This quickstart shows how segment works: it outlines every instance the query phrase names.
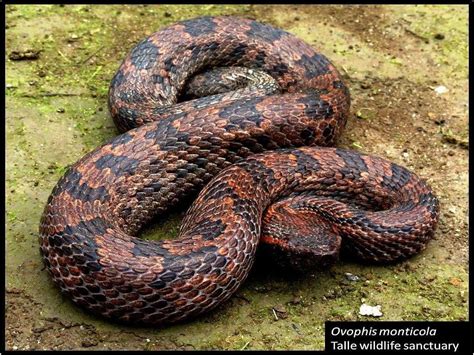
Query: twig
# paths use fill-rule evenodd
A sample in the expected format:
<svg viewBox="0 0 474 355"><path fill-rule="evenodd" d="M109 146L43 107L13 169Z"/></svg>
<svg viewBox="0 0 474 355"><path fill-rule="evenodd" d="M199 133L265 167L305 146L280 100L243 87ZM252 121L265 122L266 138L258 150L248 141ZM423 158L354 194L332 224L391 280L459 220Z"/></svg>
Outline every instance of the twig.
<svg viewBox="0 0 474 355"><path fill-rule="evenodd" d="M419 39L424 41L425 43L429 43L429 39L425 37L420 35L409 29L405 28L405 31L410 34Z"/></svg>
<svg viewBox="0 0 474 355"><path fill-rule="evenodd" d="M58 48L57 52L68 62L70 62L70 58L69 60Z"/></svg>
<svg viewBox="0 0 474 355"><path fill-rule="evenodd" d="M78 96L82 96L78 94L64 93L45 93L43 94L34 94L36 95L28 94L18 95L18 97L32 98L39 97L65 97Z"/></svg>
<svg viewBox="0 0 474 355"><path fill-rule="evenodd" d="M87 81L88 83L102 70L102 66L98 66L98 67L94 72L88 79Z"/></svg>
<svg viewBox="0 0 474 355"><path fill-rule="evenodd" d="M250 343L250 341L249 341L239 350L244 350Z"/></svg>
<svg viewBox="0 0 474 355"><path fill-rule="evenodd" d="M105 47L101 46L98 50L94 52L84 60L81 62L80 63L80 64L84 64L88 61L98 53Z"/></svg>
<svg viewBox="0 0 474 355"><path fill-rule="evenodd" d="M272 308L273 313L276 321L280 320L279 319L276 312L274 308Z"/></svg>

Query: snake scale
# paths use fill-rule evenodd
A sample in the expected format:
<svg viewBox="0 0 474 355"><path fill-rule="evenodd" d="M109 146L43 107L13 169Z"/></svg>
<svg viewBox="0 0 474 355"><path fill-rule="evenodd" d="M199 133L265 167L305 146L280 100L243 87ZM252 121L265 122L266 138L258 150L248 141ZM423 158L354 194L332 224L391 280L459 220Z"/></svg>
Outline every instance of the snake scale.
<svg viewBox="0 0 474 355"><path fill-rule="evenodd" d="M319 264L329 265L337 259L341 250L362 261L385 263L404 259L421 251L433 235L439 213L438 201L427 184L405 168L378 157L333 147L345 126L350 106L349 93L338 72L327 58L290 33L249 19L221 16L186 20L160 30L137 44L123 61L109 87L109 107L112 118L122 133L88 154L70 167L51 193L40 222L40 248L42 257L55 283L77 304L95 313L121 322L161 325L193 317L211 309L229 298L245 280L253 264L258 244L287 256L294 265L313 266ZM142 228L187 197L201 191L185 215L177 239L150 242L136 237ZM226 92L225 80L214 79L218 86L208 97L200 91L207 79L218 76L237 86ZM263 76L270 77L273 83L266 84Z"/></svg>

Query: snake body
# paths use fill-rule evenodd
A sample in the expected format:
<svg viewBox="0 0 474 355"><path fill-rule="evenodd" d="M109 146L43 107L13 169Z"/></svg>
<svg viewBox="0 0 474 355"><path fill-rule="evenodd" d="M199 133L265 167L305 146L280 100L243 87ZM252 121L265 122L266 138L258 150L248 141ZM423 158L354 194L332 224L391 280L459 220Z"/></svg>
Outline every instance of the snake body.
<svg viewBox="0 0 474 355"><path fill-rule="evenodd" d="M55 283L77 304L97 314L123 322L159 325L186 319L210 310L230 297L246 278L253 263L259 242L301 264L332 264L341 249L362 260L381 263L400 260L420 252L433 234L438 217L438 201L427 184L405 168L377 157L328 146L334 145L345 124L349 109L349 93L338 72L328 60L304 42L289 33L252 20L232 17L204 17L176 23L153 34L132 49L112 80L109 93L109 107L114 122L123 133L89 153L68 169L51 193L40 223L40 241L42 257ZM257 80L248 86L227 92L216 88L213 95L179 102L186 88L197 87L215 67L243 67L268 74L274 80L273 84L262 84ZM161 241L143 241L137 235L153 218L166 212L184 198L201 191L185 216L177 239Z"/></svg>

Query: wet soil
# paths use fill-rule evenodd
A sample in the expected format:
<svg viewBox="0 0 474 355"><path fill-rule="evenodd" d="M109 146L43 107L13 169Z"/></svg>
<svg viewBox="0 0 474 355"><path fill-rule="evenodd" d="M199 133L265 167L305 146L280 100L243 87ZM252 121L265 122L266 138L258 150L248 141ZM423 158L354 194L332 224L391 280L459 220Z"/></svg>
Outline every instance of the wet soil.
<svg viewBox="0 0 474 355"><path fill-rule="evenodd" d="M468 154L467 6L215 6L114 6L8 5L6 12L7 153L6 190L7 245L6 264L6 348L14 349L324 349L324 321L329 320L365 320L373 318L359 315L360 304L381 305L382 320L467 320L468 278L468 230L467 226ZM332 269L299 276L277 273L260 261L240 290L227 302L211 313L191 322L159 329L118 325L90 315L63 297L51 281L41 262L37 239L39 219L48 196L67 166L117 133L107 109L107 91L110 80L122 59L134 44L155 30L182 19L214 14L232 14L253 18L282 28L302 38L329 57L342 72L351 91L352 109L340 146L382 156L411 169L431 184L441 202L440 223L434 239L423 253L401 264L376 267L341 261ZM146 232L146 238L175 237L182 213L178 214Z"/></svg>

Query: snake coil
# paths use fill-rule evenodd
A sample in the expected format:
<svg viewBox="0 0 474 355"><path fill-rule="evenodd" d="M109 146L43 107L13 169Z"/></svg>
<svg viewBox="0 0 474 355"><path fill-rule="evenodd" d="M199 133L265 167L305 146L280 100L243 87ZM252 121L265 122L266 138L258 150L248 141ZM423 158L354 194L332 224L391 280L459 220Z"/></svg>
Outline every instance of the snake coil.
<svg viewBox="0 0 474 355"><path fill-rule="evenodd" d="M307 44L289 33L252 20L232 17L203 17L178 23L156 32L136 45L121 64L110 85L109 106L111 114L121 134L89 153L68 169L50 195L40 223L40 241L42 257L55 283L77 304L97 314L124 322L158 325L189 318L210 310L230 297L244 281L253 263L259 242L305 264L331 264L342 250L361 260L384 263L404 259L422 250L433 234L438 217L438 202L428 185L404 168L380 158L330 146L335 144L345 125L349 110L349 93L335 67ZM138 232L155 217L166 212L184 198L202 190L186 214L177 240L146 241L137 237ZM217 77L211 96L202 97L201 86ZM182 101L183 96L193 96L198 98Z"/></svg>

